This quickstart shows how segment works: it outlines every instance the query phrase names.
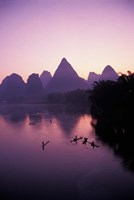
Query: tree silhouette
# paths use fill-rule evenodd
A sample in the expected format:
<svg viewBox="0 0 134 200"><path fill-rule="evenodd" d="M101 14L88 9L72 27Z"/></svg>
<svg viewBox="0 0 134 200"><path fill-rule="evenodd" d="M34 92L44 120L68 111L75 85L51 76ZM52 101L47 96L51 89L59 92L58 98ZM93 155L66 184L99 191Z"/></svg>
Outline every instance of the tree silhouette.
<svg viewBox="0 0 134 200"><path fill-rule="evenodd" d="M124 116L122 115L127 115L132 112L134 111L133 107L134 95L134 73L131 73L129 70L127 75L122 74L118 79L116 82L108 80L109 81L103 81L95 82L93 88L94 89L89 90L89 97L91 104L91 114L97 118L101 117L102 118L110 117L113 118L121 118Z"/></svg>
<svg viewBox="0 0 134 200"><path fill-rule="evenodd" d="M134 109L133 102L134 104L134 73L129 72L128 70L127 74L121 74L116 82L112 81L100 81L95 83L93 89L89 90L89 97L91 105L91 113L93 117L97 119L97 123L94 125L96 133L99 139L112 148L114 153L122 158L122 162L125 167L130 170L134 170L134 164L133 141L133 127L134 121L133 117Z"/></svg>

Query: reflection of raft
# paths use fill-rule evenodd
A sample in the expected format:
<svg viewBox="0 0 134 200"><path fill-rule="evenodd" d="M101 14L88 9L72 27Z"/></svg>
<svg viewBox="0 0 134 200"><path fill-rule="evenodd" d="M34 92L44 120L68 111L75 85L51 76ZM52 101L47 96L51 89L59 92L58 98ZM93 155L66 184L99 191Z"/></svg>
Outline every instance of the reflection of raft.
<svg viewBox="0 0 134 200"><path fill-rule="evenodd" d="M94 143L94 141L90 142L87 143L90 143L93 148L96 147L98 148L99 146Z"/></svg>

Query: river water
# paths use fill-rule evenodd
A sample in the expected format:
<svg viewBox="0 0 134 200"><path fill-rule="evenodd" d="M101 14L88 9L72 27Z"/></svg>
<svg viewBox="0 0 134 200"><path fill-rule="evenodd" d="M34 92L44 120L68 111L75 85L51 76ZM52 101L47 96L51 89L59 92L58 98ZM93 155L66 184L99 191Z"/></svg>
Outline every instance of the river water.
<svg viewBox="0 0 134 200"><path fill-rule="evenodd" d="M114 155L112 149L98 139L93 128L90 123L92 121L90 114L86 114L79 112L70 111L68 112L64 109L55 106L54 108L37 105L20 105L16 106L12 105L0 106L0 199L5 200L55 200L96 200L100 199L105 200L128 199L134 199L134 173L127 170L123 166L120 158ZM83 144L83 139L81 139L76 142L70 142L75 136L80 137L87 137L89 142L94 141L99 147L92 147L90 143ZM42 142L47 143L45 142L50 141L42 148Z"/></svg>

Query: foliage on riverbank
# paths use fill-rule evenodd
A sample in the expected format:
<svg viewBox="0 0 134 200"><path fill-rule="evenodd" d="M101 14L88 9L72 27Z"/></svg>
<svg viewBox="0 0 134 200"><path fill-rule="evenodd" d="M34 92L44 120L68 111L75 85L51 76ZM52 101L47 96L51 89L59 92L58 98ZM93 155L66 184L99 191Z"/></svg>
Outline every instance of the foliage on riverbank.
<svg viewBox="0 0 134 200"><path fill-rule="evenodd" d="M89 97L91 104L91 113L94 117L98 119L102 118L106 119L109 118L113 120L117 119L118 120L128 119L129 115L134 113L134 105L133 107L134 99L134 73L128 72L128 75L123 74L119 77L117 81L112 81L106 80L108 81L103 81L95 82L92 90L89 90Z"/></svg>
<svg viewBox="0 0 134 200"><path fill-rule="evenodd" d="M134 112L134 73L128 72L128 76L123 74L118 78L117 82L111 81L104 81L96 82L92 90L89 90L89 97L91 105L91 115L97 120L97 124L93 124L96 134L101 141L106 144L111 148L112 148L115 155L119 156L122 160L123 165L128 169L134 171L134 163L133 142L133 138L134 130L133 126L134 120L133 116Z"/></svg>

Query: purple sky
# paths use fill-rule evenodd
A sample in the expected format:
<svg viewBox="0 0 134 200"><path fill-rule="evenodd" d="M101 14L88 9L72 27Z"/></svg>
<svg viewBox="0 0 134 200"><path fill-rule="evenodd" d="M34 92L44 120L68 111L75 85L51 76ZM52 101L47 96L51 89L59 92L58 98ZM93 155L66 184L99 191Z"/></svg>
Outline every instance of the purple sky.
<svg viewBox="0 0 134 200"><path fill-rule="evenodd" d="M0 0L0 79L0 83L6 75L9 75L14 72L22 76L25 81L32 72L41 74L42 70L48 70L53 74L63 57L66 57L78 74L84 78L87 78L89 72L92 71L99 73L101 73L104 67L109 64L118 72L126 73L127 70L134 71L134 0Z"/></svg>

